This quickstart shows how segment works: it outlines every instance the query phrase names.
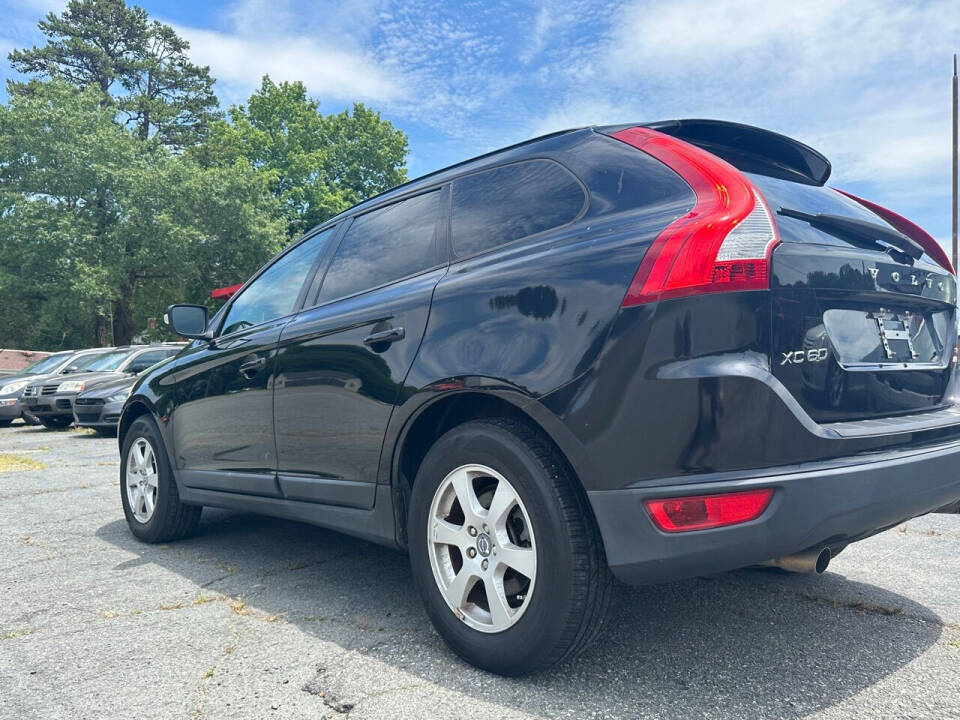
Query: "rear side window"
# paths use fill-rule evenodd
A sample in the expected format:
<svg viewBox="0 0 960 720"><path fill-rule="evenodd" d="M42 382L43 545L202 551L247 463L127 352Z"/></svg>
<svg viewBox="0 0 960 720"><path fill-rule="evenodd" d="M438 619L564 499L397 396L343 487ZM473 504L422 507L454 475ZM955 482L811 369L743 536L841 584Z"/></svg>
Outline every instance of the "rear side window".
<svg viewBox="0 0 960 720"><path fill-rule="evenodd" d="M317 299L318 304L371 289L436 266L439 258L436 236L440 214L440 191L433 191L368 213L357 218L346 232L327 273Z"/></svg>
<svg viewBox="0 0 960 720"><path fill-rule="evenodd" d="M582 185L564 168L551 160L537 159L503 166L458 179L453 183L452 214L453 249L458 257L467 257L504 244L566 224L574 220L583 208L586 198Z"/></svg>

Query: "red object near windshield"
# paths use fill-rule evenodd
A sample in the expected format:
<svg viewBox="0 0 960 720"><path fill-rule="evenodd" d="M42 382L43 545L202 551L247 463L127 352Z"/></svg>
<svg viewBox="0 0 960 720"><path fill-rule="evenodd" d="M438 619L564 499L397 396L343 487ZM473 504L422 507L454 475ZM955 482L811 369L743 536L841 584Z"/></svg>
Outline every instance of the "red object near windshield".
<svg viewBox="0 0 960 720"><path fill-rule="evenodd" d="M242 287L242 283L219 288L212 290L210 294L213 299L221 299L225 300L230 298L234 294Z"/></svg>

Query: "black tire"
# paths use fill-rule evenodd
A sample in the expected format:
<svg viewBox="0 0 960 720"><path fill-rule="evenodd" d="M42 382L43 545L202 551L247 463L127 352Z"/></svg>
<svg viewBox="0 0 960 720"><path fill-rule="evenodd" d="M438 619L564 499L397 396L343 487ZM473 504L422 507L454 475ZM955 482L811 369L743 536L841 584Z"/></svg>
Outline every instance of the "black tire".
<svg viewBox="0 0 960 720"><path fill-rule="evenodd" d="M68 418L68 417L53 416L51 417L41 418L40 422L46 429L63 429L71 425L73 421L72 417Z"/></svg>
<svg viewBox="0 0 960 720"><path fill-rule="evenodd" d="M8 427L12 424L13 420L0 420L0 428L3 428Z"/></svg>
<svg viewBox="0 0 960 720"><path fill-rule="evenodd" d="M30 426L35 426L40 425L40 420L35 416L28 412L24 410L21 415L21 417L26 424Z"/></svg>
<svg viewBox="0 0 960 720"><path fill-rule="evenodd" d="M132 423L123 439L120 476L121 500L125 516L131 531L138 539L150 543L162 543L185 538L195 530L201 516L202 506L181 503L163 439L152 417L144 415L138 418ZM148 440L155 453L158 480L155 507L152 515L147 522L141 522L135 516L130 506L127 491L127 461L131 447L139 437Z"/></svg>
<svg viewBox="0 0 960 720"><path fill-rule="evenodd" d="M407 532L413 576L427 613L439 633L455 652L474 666L499 674L513 676L542 670L581 652L598 634L608 606L612 582L601 539L586 498L561 455L542 434L522 422L506 419L470 421L447 432L429 450L419 470L412 490ZM483 464L508 479L525 507L536 538L537 577L527 608L515 623L499 633L482 632L467 625L452 611L433 576L427 532L434 494L451 471L467 464Z"/></svg>

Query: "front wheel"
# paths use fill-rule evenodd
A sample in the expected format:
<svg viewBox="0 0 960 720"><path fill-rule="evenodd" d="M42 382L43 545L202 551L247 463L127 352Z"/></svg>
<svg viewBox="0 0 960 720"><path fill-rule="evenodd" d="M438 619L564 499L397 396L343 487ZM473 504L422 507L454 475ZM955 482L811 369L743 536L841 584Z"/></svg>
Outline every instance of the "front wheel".
<svg viewBox="0 0 960 720"><path fill-rule="evenodd" d="M73 421L73 417L52 416L39 419L41 423L46 429L62 429L68 427Z"/></svg>
<svg viewBox="0 0 960 720"><path fill-rule="evenodd" d="M408 525L408 539L414 579L433 625L456 653L475 666L505 675L517 675L543 669L580 652L597 634L606 610L611 582L599 535L586 499L562 459L546 438L520 421L502 419L467 422L446 433L428 452L414 481Z"/></svg>
<svg viewBox="0 0 960 720"><path fill-rule="evenodd" d="M134 421L124 437L122 449L121 478L121 501L129 528L138 539L151 543L160 543L184 538L193 532L199 522L202 506L187 505L181 502L163 441L155 422L148 416L142 416Z"/></svg>

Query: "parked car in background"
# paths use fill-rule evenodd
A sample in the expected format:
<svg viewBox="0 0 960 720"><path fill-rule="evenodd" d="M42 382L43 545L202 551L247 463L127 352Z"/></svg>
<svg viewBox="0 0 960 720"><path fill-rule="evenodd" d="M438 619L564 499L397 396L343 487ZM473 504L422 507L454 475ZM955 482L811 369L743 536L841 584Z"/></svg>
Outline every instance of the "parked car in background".
<svg viewBox="0 0 960 720"><path fill-rule="evenodd" d="M40 379L54 379L58 376L79 372L86 365L108 349L102 348L96 348L76 351L64 351L47 356L15 374L0 379L0 427L6 426L21 417L30 424L40 423L38 419L28 413L22 401L22 396L27 385Z"/></svg>
<svg viewBox="0 0 960 720"><path fill-rule="evenodd" d="M167 358L176 354L185 346L184 342L153 345L119 347L100 354L66 379L62 378L43 378L29 383L24 390L23 400L29 413L35 416L47 427L67 427L74 421L73 400L79 393L100 383L126 375L134 375Z"/></svg>
<svg viewBox="0 0 960 720"><path fill-rule="evenodd" d="M803 143L761 129L712 120L573 129L513 146L412 181L334 217L277 256L231 297L211 323L203 306L173 305L167 314L175 333L197 340L178 356L137 380L119 425L121 501L131 533L146 542L167 542L191 533L205 504L311 522L406 550L427 614L449 646L471 663L507 675L544 668L577 654L596 636L606 609L613 575L631 584L663 582L761 564L819 572L847 545L960 498L960 414L950 391L955 372L957 278L940 245L917 226L890 211L825 186L831 163Z"/></svg>
<svg viewBox="0 0 960 720"><path fill-rule="evenodd" d="M137 375L125 374L118 378L110 379L95 385L77 394L73 401L74 424L80 427L89 427L104 435L115 435L123 406L139 375L154 367L150 366ZM186 344L170 344L181 348Z"/></svg>
<svg viewBox="0 0 960 720"><path fill-rule="evenodd" d="M103 382L79 393L73 401L74 424L79 427L89 427L104 435L115 433L123 406L138 376L124 376L119 378Z"/></svg>

